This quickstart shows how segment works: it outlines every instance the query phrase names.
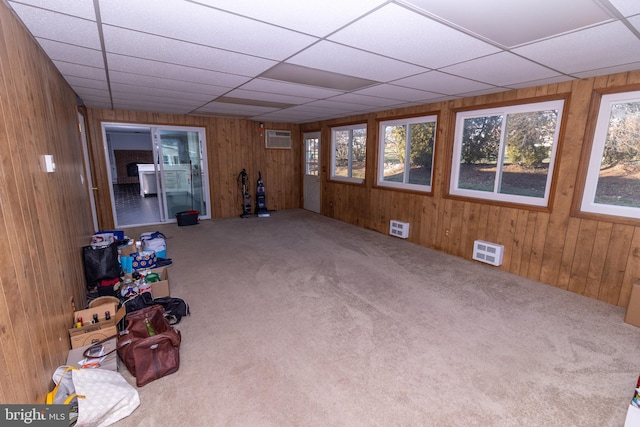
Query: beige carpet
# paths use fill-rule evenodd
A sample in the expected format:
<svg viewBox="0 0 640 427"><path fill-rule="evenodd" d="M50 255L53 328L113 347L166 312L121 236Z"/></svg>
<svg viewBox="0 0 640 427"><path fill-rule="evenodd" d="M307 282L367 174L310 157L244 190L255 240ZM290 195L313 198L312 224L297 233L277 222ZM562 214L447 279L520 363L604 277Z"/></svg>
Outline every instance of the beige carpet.
<svg viewBox="0 0 640 427"><path fill-rule="evenodd" d="M301 210L273 212L270 218L208 220L192 227L165 226L126 230L134 238L142 231L162 230L168 236L168 255L175 261L169 271L172 294L188 301L193 314L178 325L183 335L180 371L139 389L141 406L118 426L622 426L640 369L640 329L624 323L624 309L511 275L492 267L453 257L398 239ZM134 380L121 365L121 373L134 385Z"/></svg>

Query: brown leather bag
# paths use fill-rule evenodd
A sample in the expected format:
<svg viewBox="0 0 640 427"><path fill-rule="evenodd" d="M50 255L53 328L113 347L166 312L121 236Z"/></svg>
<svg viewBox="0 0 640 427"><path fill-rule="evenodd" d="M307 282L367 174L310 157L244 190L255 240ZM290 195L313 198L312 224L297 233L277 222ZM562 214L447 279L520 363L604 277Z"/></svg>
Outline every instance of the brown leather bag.
<svg viewBox="0 0 640 427"><path fill-rule="evenodd" d="M154 305L126 314L126 327L118 338L118 354L129 371L136 379L136 385L140 387L160 378L175 372L179 369L179 349L181 341L181 336L179 331L172 327L164 316L164 308L159 305ZM150 336L144 319L148 319L156 335Z"/></svg>

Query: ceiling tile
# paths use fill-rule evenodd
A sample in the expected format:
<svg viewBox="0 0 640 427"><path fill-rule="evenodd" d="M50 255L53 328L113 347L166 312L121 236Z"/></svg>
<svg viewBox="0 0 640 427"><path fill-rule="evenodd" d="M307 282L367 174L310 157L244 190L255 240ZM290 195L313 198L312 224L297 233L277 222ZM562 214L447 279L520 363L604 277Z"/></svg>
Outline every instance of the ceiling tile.
<svg viewBox="0 0 640 427"><path fill-rule="evenodd" d="M385 82L423 72L424 68L384 57L327 41L322 41L287 60L288 63L349 75L356 76L380 82Z"/></svg>
<svg viewBox="0 0 640 427"><path fill-rule="evenodd" d="M409 77L391 82L395 85L401 86L449 95L455 95L461 93L492 88L493 86L483 83L444 73L437 71L431 71L429 72Z"/></svg>
<svg viewBox="0 0 640 427"><path fill-rule="evenodd" d="M575 80L573 77L565 75L558 75L560 76L543 79L528 81L515 84L505 85L507 87L516 89L519 88L535 87L536 86L546 85L564 82L566 81Z"/></svg>
<svg viewBox="0 0 640 427"><path fill-rule="evenodd" d="M170 104L147 103L143 102L120 101L116 102L114 100L113 108L117 109L135 111L154 112L159 113L180 114L184 115L189 113L191 111L187 106L187 108Z"/></svg>
<svg viewBox="0 0 640 427"><path fill-rule="evenodd" d="M218 48L271 59L282 60L318 40L317 38L207 7L182 0L162 0L162 7L157 7L157 0L101 0L102 22L106 24Z"/></svg>
<svg viewBox="0 0 640 427"><path fill-rule="evenodd" d="M264 59L213 48L142 33L110 26L104 26L105 47L107 52L187 66L191 66L204 69L248 76L256 75L275 65L274 61Z"/></svg>
<svg viewBox="0 0 640 427"><path fill-rule="evenodd" d="M463 7L457 2L447 2L439 0L408 0L412 4L457 26L507 47L515 46L581 28L612 19L605 9L593 1L586 0L520 0L516 1L488 0L465 2Z"/></svg>
<svg viewBox="0 0 640 427"><path fill-rule="evenodd" d="M329 99L333 101L351 103L356 104L360 104L364 106L372 107L388 107L397 104L398 100L360 94L358 93L349 93L347 94L339 95Z"/></svg>
<svg viewBox="0 0 640 427"><path fill-rule="evenodd" d="M243 89L264 92L303 97L316 98L325 98L337 95L344 92L335 90L311 86L290 83L261 78L257 78L250 81L239 88Z"/></svg>
<svg viewBox="0 0 640 427"><path fill-rule="evenodd" d="M114 90L112 92L113 102L128 102L132 103L136 102L145 103L155 103L161 105L175 105L183 108L194 109L202 106L205 102L191 100L184 98L181 99L173 97L159 96L156 94L142 94L126 91Z"/></svg>
<svg viewBox="0 0 640 427"><path fill-rule="evenodd" d="M91 67L78 64L73 64L65 62L53 61L56 66L63 76L68 76L81 77L89 79L100 80L106 80L106 75L104 69L95 67Z"/></svg>
<svg viewBox="0 0 640 427"><path fill-rule="evenodd" d="M157 88L127 84L112 82L111 87L113 93L127 93L133 96L140 96L141 99L147 96L151 96L166 99L183 99L189 102L198 102L201 104L211 101L217 95L211 95L200 93L196 93L184 91Z"/></svg>
<svg viewBox="0 0 640 427"><path fill-rule="evenodd" d="M421 15L394 4L389 4L330 36L330 40L430 68L438 68L493 53L497 52L499 49ZM390 23L395 23L389 31Z"/></svg>
<svg viewBox="0 0 640 427"><path fill-rule="evenodd" d="M626 17L629 17L636 14L640 14L640 3L636 0L608 0L620 13Z"/></svg>
<svg viewBox="0 0 640 427"><path fill-rule="evenodd" d="M324 0L320 2L314 2L295 0L276 0L252 2L233 0L195 0L195 2L227 10L265 22L316 36L323 37L345 25L382 4L386 3L386 0L361 0L355 1L333 0ZM327 11L339 11L339 13L327 13Z"/></svg>
<svg viewBox="0 0 640 427"><path fill-rule="evenodd" d="M249 77L197 68L178 65L114 54L107 54L107 59L110 70L119 71L149 76L207 84L226 87L235 87L248 81Z"/></svg>
<svg viewBox="0 0 640 427"><path fill-rule="evenodd" d="M608 67L575 73L574 72L575 77L580 78L587 78L605 75L625 72L637 70L640 70L640 62L635 62L613 67Z"/></svg>
<svg viewBox="0 0 640 427"><path fill-rule="evenodd" d="M37 41L51 59L66 62L102 68L104 68L104 62L101 50L86 48L41 38L38 38Z"/></svg>
<svg viewBox="0 0 640 427"><path fill-rule="evenodd" d="M93 88L97 89L108 90L108 85L106 79L106 75L104 80L99 80L81 77L73 76L65 76L65 80L75 89L80 88Z"/></svg>
<svg viewBox="0 0 640 427"><path fill-rule="evenodd" d="M512 50L516 53L542 64L565 73L577 73L587 70L619 65L640 61L640 40L620 22L615 22L561 36L522 47Z"/></svg>
<svg viewBox="0 0 640 427"><path fill-rule="evenodd" d="M360 104L354 103L350 103L334 101L329 99L330 100L322 100L314 101L305 105L312 107L326 108L331 110L337 113L342 112L359 112L367 108Z"/></svg>
<svg viewBox="0 0 640 427"><path fill-rule="evenodd" d="M397 101L412 101L423 100L442 96L442 94L438 94L425 91L398 86L390 84L383 84L372 87L363 89L356 92L358 94L382 97L383 98L394 99Z"/></svg>
<svg viewBox="0 0 640 427"><path fill-rule="evenodd" d="M197 94L204 96L217 96L227 92L229 88L175 80L126 73L115 71L110 72L110 79L112 84L119 83L150 88L150 90L159 89L163 89L181 92Z"/></svg>
<svg viewBox="0 0 640 427"><path fill-rule="evenodd" d="M86 96L99 97L101 97L105 99L110 99L110 95L108 90L93 88L75 88L75 91L77 95L83 98Z"/></svg>
<svg viewBox="0 0 640 427"><path fill-rule="evenodd" d="M498 86L503 85L509 85L528 81L559 76L558 73L547 68L508 52L500 53L443 68L442 71L462 77Z"/></svg>
<svg viewBox="0 0 640 427"><path fill-rule="evenodd" d="M93 1L63 0L20 0L19 3L30 5L73 16L95 21L96 19ZM13 1L10 1L11 6L15 9L17 3Z"/></svg>
<svg viewBox="0 0 640 427"><path fill-rule="evenodd" d="M62 42L95 49L101 49L100 39L99 38L97 24L91 21L16 3L12 3L12 6L21 19L30 30L33 36Z"/></svg>

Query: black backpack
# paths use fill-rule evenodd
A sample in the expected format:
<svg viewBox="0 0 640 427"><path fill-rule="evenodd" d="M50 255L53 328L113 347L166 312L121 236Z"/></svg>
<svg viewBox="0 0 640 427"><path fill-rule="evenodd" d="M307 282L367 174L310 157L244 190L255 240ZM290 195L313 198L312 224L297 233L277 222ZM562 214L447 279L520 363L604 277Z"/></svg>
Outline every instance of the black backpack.
<svg viewBox="0 0 640 427"><path fill-rule="evenodd" d="M146 307L152 305L161 305L164 309L164 316L168 319L170 324L174 325L180 322L182 317L186 316L190 316L190 310L188 304L183 299L175 297L162 297L153 299L153 298L150 292L144 292L126 301L125 302L126 312L129 313Z"/></svg>

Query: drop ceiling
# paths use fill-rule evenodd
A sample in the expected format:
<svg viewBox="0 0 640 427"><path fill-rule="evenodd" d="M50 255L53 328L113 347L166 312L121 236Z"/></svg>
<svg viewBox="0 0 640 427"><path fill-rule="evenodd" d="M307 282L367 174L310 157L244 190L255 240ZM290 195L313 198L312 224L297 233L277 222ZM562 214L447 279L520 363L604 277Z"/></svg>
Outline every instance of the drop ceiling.
<svg viewBox="0 0 640 427"><path fill-rule="evenodd" d="M393 0L326 0L314 2L295 0L6 0L87 107L196 115L237 117L266 122L303 123L589 77L640 69L640 1L636 0Z"/></svg>

